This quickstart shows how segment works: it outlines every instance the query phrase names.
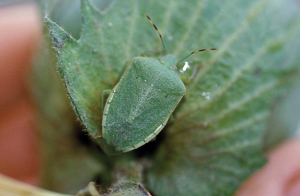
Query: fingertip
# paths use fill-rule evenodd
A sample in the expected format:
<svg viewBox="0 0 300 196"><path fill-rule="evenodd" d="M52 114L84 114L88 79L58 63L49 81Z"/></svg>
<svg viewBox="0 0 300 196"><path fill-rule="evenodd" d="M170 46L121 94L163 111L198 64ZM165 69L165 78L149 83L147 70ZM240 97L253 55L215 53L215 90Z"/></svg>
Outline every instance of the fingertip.
<svg viewBox="0 0 300 196"><path fill-rule="evenodd" d="M1 30L0 39L0 107L5 106L10 102L14 100L25 92L30 67L34 53L41 38L42 32L41 24L38 10L35 4L31 3L23 4L0 8L0 28Z"/></svg>
<svg viewBox="0 0 300 196"><path fill-rule="evenodd" d="M254 174L241 186L236 195L237 196L260 195L267 196L296 196L300 195L300 137L295 139L289 140L283 143L268 153L268 162L263 168L259 170Z"/></svg>

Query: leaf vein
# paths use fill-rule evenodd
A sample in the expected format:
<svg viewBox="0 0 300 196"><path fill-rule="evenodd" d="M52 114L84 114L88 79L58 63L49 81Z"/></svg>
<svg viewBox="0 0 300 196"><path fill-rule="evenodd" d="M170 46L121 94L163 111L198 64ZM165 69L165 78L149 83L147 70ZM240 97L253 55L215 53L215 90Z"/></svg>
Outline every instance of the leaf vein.
<svg viewBox="0 0 300 196"><path fill-rule="evenodd" d="M233 33L223 44L219 49L208 61L213 65L225 52L234 41L243 33L247 30L252 20L257 17L260 12L262 12L265 4L268 0L263 0L265 1L259 1L253 5L249 12L247 14L244 20L242 21L240 26ZM195 77L193 82L189 87L189 89L194 89L197 83L203 75L207 73L208 70L213 68L213 66L204 66Z"/></svg>
<svg viewBox="0 0 300 196"><path fill-rule="evenodd" d="M222 111L220 111L220 113L209 120L206 122L210 123L219 120L224 117L231 112L234 111L244 105L257 98L264 93L265 93L279 86L282 82L283 81L272 81L262 86L256 91L250 94L243 99L239 101L232 103L228 103L229 107L226 109Z"/></svg>
<svg viewBox="0 0 300 196"><path fill-rule="evenodd" d="M177 48L174 52L174 55L177 56L181 51L188 37L189 37L193 27L202 12L203 9L206 2L206 0L202 0L204 1L197 1L199 2L197 6L196 5L196 10L190 19L187 20L190 21L187 26L188 26L187 30L185 32L182 37L182 38L178 43L176 47Z"/></svg>

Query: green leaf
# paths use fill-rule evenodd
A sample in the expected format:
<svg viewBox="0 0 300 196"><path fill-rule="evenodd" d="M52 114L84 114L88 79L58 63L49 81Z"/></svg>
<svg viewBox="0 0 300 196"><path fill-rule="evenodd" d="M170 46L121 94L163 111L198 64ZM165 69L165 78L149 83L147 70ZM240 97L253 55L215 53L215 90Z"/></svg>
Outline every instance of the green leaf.
<svg viewBox="0 0 300 196"><path fill-rule="evenodd" d="M101 159L101 153L97 152L93 149L88 149L78 141L78 131L81 132L79 124L76 120L76 116L70 105L66 92L62 83L60 77L55 68L56 62L56 58L52 52L50 45L45 38L42 48L35 63L31 79L32 91L35 96L35 100L39 109L39 116L38 114L39 123L41 150L42 160L41 160L43 167L41 177L41 186L50 190L73 194L79 188L85 186L95 175L100 173L104 174L106 168Z"/></svg>
<svg viewBox="0 0 300 196"><path fill-rule="evenodd" d="M146 186L156 195L194 195L219 196L232 195L241 183L252 173L266 162L261 152L261 142L266 126L266 120L270 113L270 107L277 96L285 92L299 68L299 34L300 30L299 15L292 1L280 0L264 0L244 1L234 0L214 1L202 0L186 1L182 0L172 1L140 1L136 0L116 1L106 10L98 11L86 0L82 0L82 33L79 40L74 39L52 21L46 18L57 56L60 74L65 83L73 107L82 123L95 141L101 134L101 95L104 90L113 88L125 69L124 65L134 57L139 56L142 51L161 48L157 34L144 16L145 12L152 18L164 38L168 53L176 55L180 59L195 50L214 47L220 49L216 52L212 51L193 55L187 59L192 67L200 63L201 67L192 82L186 83L187 93L177 109L173 123L166 127L163 132L164 136L159 143L159 149L152 158L152 167L146 174ZM110 147L98 139L105 151L110 151ZM191 69L183 75L193 74ZM178 65L180 69L183 63Z"/></svg>
<svg viewBox="0 0 300 196"><path fill-rule="evenodd" d="M299 79L290 89L287 95L278 98L275 103L273 109L272 107L272 112L268 120L266 133L264 137L264 141L263 146L264 150L266 151L271 149L277 145L285 139L294 137L297 133L297 128L299 127L300 117L300 107L299 103L300 97L300 84Z"/></svg>
<svg viewBox="0 0 300 196"><path fill-rule="evenodd" d="M200 40L196 43L206 42L207 38L219 48L218 52L211 55L202 56L201 62L209 62L199 72L193 82L187 86L187 94L181 108L176 112L176 119L166 132L164 144L160 148L152 168L148 174L148 186L157 195L213 195L217 196L234 194L238 187L247 177L266 162L261 154L261 143L266 127L266 120L270 113L270 108L274 100L278 95L283 93L288 84L296 76L292 72L299 68L299 57L296 52L299 47L299 16L283 1L222 1L212 19L206 17L202 23L202 32L197 36ZM209 13L212 2L203 3L202 16ZM184 41L182 46L193 44L191 38ZM200 28L194 27L192 31L200 32ZM170 190L169 186L176 187Z"/></svg>

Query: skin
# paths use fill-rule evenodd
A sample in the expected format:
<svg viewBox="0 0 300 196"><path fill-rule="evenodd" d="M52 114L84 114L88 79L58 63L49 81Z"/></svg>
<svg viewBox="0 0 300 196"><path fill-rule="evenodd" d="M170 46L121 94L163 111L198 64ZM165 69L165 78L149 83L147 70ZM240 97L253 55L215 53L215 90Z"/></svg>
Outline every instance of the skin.
<svg viewBox="0 0 300 196"><path fill-rule="evenodd" d="M277 147L270 152L269 152L267 156L269 161L265 166L253 175L241 186L239 191L235 196L300 196L300 138L291 140L287 141Z"/></svg>
<svg viewBox="0 0 300 196"><path fill-rule="evenodd" d="M32 4L23 4L9 7L0 7L0 173L4 174L25 182L33 184L37 184L39 171L38 140L37 132L34 125L35 121L35 109L29 97L27 82L29 74L29 70L33 54L37 48L37 44L41 37L41 27L36 7Z"/></svg>
<svg viewBox="0 0 300 196"><path fill-rule="evenodd" d="M35 127L36 120L35 109L29 94L26 82L28 78L31 61L37 48L37 44L41 38L41 32L40 17L34 5L23 4L19 6L7 7L0 8L0 172L19 180L33 184L38 184L40 169L39 156L38 133ZM265 166L249 178L240 188L235 196L300 196L300 139L296 138L285 142L267 154L269 161Z"/></svg>

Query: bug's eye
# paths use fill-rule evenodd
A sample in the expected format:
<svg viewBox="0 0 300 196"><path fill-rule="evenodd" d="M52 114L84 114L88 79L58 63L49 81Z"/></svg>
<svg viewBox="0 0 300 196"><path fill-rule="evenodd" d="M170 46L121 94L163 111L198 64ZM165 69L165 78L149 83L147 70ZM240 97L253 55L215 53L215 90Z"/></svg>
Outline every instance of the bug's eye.
<svg viewBox="0 0 300 196"><path fill-rule="evenodd" d="M138 79L138 77L135 78Z"/></svg>
<svg viewBox="0 0 300 196"><path fill-rule="evenodd" d="M168 98L168 95L166 95L165 98Z"/></svg>

